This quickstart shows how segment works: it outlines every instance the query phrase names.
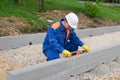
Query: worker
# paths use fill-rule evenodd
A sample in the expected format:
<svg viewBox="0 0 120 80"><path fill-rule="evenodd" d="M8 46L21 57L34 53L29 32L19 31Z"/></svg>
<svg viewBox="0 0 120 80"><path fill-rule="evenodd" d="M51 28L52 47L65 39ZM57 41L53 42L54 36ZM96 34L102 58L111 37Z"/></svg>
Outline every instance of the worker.
<svg viewBox="0 0 120 80"><path fill-rule="evenodd" d="M43 44L43 52L47 58L47 62L48 61L60 58L59 54L61 53L65 55L67 57L71 57L72 53L71 55L71 52L76 51L77 51L79 46L83 48L84 50L88 52L89 50L89 48L79 39L74 31L76 29L77 29L78 22L78 18L76 14L72 12L68 13L66 16L65 14L65 18L61 19L61 20L50 25L50 27L49 27L45 38Z"/></svg>

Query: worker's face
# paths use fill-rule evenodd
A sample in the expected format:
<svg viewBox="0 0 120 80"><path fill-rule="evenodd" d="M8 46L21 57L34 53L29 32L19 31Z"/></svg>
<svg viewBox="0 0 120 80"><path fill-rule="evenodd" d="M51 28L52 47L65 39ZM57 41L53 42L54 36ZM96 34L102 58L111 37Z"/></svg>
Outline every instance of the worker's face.
<svg viewBox="0 0 120 80"><path fill-rule="evenodd" d="M65 21L65 28L67 29L71 29L71 26L67 23L69 22Z"/></svg>

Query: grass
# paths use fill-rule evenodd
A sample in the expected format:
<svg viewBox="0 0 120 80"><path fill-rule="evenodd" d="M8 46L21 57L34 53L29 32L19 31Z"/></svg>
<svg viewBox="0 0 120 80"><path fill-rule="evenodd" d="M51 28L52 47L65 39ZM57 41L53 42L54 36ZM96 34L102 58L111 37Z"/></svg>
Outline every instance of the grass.
<svg viewBox="0 0 120 80"><path fill-rule="evenodd" d="M100 17L104 18L108 18L108 19L120 21L120 6L118 7L108 6L110 7L102 6L100 8Z"/></svg>
<svg viewBox="0 0 120 80"><path fill-rule="evenodd" d="M39 10L39 3L38 1L40 0L20 0L22 1L18 4L16 4L15 5L14 0L0 0L0 16L5 17L9 17L14 16L22 18L24 18L32 25L34 26L32 27L36 27L35 28L31 28L30 30L32 29L34 30L39 29L39 30L43 28L47 28L47 24L45 23L41 20L34 14L32 13L40 11ZM45 2L43 11L52 10L67 10L75 12L81 12L85 13L85 7L84 3L78 2L78 0L61 0L63 1L59 0L44 0L44 2ZM106 18L114 20L119 20L120 22L120 7L112 7L100 6L99 4L100 8L100 15L98 17L102 18ZM34 23L35 23L38 25L34 25ZM9 20L12 22L14 21ZM25 30L26 32L26 27Z"/></svg>
<svg viewBox="0 0 120 80"><path fill-rule="evenodd" d="M47 28L46 24L35 15L31 13L36 12L37 12L37 8L36 7L38 6L29 6L32 5L34 3L35 4L34 2L36 1L32 0L29 0L32 1L34 1L33 3L31 1L31 3L31 5L29 1L27 2L25 1L27 0L24 0L24 3L16 4L11 0L3 0L2 4L0 1L0 16L5 17L16 16L17 17L24 18L29 22L34 22L39 25L37 27L39 26L39 28L44 28L42 27L46 28L45 27Z"/></svg>
<svg viewBox="0 0 120 80"><path fill-rule="evenodd" d="M28 21L32 21L33 20L38 23L41 27L46 25L46 24L37 18L36 15L35 15L31 13L37 12L39 11L38 0L20 0L22 1L18 4L16 4L12 1L14 0L1 0L0 5L0 16L8 16L6 17L14 16L21 17L27 19ZM44 0L45 4L44 5L44 11L51 10L69 10L75 12L83 12L83 14L85 10L85 6L84 3L77 2L79 1L77 0L61 0L63 1L59 0ZM120 18L120 7L112 7L100 6L100 16L98 17L106 18L114 20L119 20ZM41 23L43 24L40 24Z"/></svg>
<svg viewBox="0 0 120 80"><path fill-rule="evenodd" d="M2 0L0 4L0 10L2 10L2 12L0 12L0 16L4 16L19 15L23 15L20 13L24 13L28 15L28 13L38 12L39 11L38 0L20 0L22 1L18 4L16 4L12 1L14 0ZM80 3L76 0L61 0L63 1L57 0L43 0L45 1L44 10L44 11L51 10L68 10L76 12L79 12L83 10L84 8L84 4L82 3Z"/></svg>
<svg viewBox="0 0 120 80"><path fill-rule="evenodd" d="M83 3L81 3L76 0L61 0L63 1L59 0L45 0L45 9L48 10L69 10L75 12L79 12L83 11L85 7Z"/></svg>

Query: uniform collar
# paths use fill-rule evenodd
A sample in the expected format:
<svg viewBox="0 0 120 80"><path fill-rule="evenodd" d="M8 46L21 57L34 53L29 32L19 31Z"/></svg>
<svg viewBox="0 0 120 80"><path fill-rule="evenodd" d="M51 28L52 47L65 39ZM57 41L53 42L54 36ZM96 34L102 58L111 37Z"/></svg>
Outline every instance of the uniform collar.
<svg viewBox="0 0 120 80"><path fill-rule="evenodd" d="M63 21L65 20L63 19L60 20L60 26L61 24L60 29L61 31L65 31L65 28L62 22Z"/></svg>

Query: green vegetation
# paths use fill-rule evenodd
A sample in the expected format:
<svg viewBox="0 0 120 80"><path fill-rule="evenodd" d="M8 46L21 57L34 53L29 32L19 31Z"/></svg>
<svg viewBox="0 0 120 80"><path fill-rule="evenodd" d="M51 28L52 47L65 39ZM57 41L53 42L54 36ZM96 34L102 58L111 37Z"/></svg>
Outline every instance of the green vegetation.
<svg viewBox="0 0 120 80"><path fill-rule="evenodd" d="M116 20L120 21L120 6L118 7L114 7L110 6L112 7L107 7L101 6L100 9L101 10L100 13L100 17L104 18L113 19L111 20Z"/></svg>
<svg viewBox="0 0 120 80"><path fill-rule="evenodd" d="M96 4L89 3L87 6L87 10L89 10L85 13L91 17L99 17L100 13L100 7Z"/></svg>
<svg viewBox="0 0 120 80"><path fill-rule="evenodd" d="M25 32L40 31L47 28L47 24L38 18L34 13L39 11L39 0L19 0L21 1L17 4L13 1L15 0L0 0L0 16L5 17L9 17L14 16L22 18L25 18L31 25L31 27L26 27L23 29L20 28L20 31ZM86 12L85 8L86 10L84 2L82 3L77 0L61 0L63 1L59 0L44 0L44 10L43 8L42 12L49 10L67 10L72 11L77 13L78 12L86 13L85 10ZM95 6L91 5L89 5L88 15L94 17L106 18L114 20L120 20L120 7L109 7L98 5L96 4ZM13 23L14 23L14 20L10 20L12 19L8 20ZM0 32L2 33L1 30ZM48 18L50 18L49 16Z"/></svg>
<svg viewBox="0 0 120 80"><path fill-rule="evenodd" d="M86 14L85 5L84 3L78 2L78 0L61 0L63 1L57 0L45 0L45 4L44 8L45 12L47 10L69 10L75 12L81 12ZM105 18L113 20L117 20L120 21L120 6L115 7L113 6L108 6L110 7L99 5L100 4L92 5L94 4L89 4L88 9L89 7L88 14L89 16L94 17Z"/></svg>
<svg viewBox="0 0 120 80"><path fill-rule="evenodd" d="M34 23L34 21L37 25L33 27L37 27L38 29L47 28L46 24L35 15L34 16L33 12L37 12L38 10L36 5L37 1L35 0L27 0L29 1L25 0L21 0L23 1L18 4L15 4L13 0L1 0L0 3L0 16L5 17L16 16L17 17L24 18L30 23ZM12 21L10 20L10 22L14 22Z"/></svg>
<svg viewBox="0 0 120 80"><path fill-rule="evenodd" d="M1 0L0 3L0 16L8 16L6 17L15 16L24 18L29 21L29 22L34 21L38 24L41 26L39 27L46 27L46 24L33 14L34 12L38 12L39 10L39 1L37 0L20 0L22 1L18 4L16 4L15 5L14 0ZM44 0L44 11L51 10L69 10L75 12L81 12L85 13L85 4L80 2L77 1L79 0L61 0L63 1L59 0ZM120 7L111 7L101 6L99 5L100 10L99 13L100 11L100 16L97 17L108 18L114 20L119 20L120 18ZM94 13L94 9L93 11L91 7L91 9Z"/></svg>
<svg viewBox="0 0 120 80"><path fill-rule="evenodd" d="M68 10L72 11L77 12L83 11L85 7L83 3L81 3L76 0L61 0L63 1L59 0L45 0L45 5L44 9L47 10Z"/></svg>

